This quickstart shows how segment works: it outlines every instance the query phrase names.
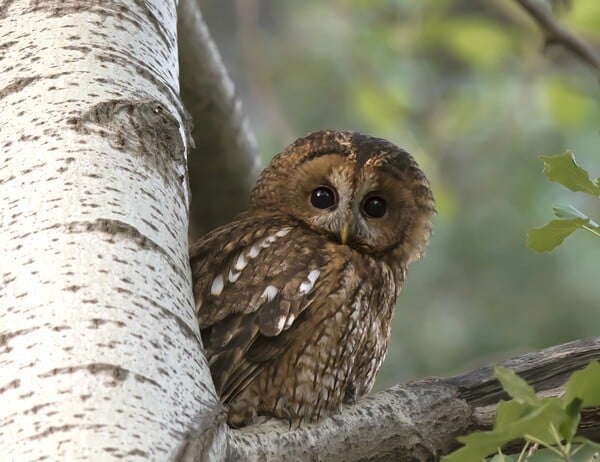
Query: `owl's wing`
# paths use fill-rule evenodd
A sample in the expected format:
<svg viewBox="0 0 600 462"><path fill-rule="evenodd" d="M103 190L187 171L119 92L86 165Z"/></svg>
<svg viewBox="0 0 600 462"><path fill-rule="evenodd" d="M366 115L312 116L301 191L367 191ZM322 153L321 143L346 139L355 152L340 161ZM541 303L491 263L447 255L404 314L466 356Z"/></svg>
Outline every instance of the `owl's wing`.
<svg viewBox="0 0 600 462"><path fill-rule="evenodd" d="M293 326L295 321L312 302L326 270L326 253L314 247L324 246L327 238L310 234L310 239L306 239L306 231L286 219L260 218L246 217L226 227L214 231L191 249L191 261L197 312L205 348L217 390L225 402L239 394L262 369L264 363L283 350L290 335L282 335Z"/></svg>

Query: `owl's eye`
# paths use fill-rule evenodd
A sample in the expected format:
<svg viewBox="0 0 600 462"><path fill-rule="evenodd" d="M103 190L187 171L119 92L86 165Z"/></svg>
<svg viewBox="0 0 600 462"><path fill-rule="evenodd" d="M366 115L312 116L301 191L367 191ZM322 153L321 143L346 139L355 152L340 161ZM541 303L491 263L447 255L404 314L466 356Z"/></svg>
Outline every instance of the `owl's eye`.
<svg viewBox="0 0 600 462"><path fill-rule="evenodd" d="M386 212L387 208L385 200L379 196L370 196L365 199L362 205L362 209L365 214L370 218L380 218L384 216Z"/></svg>
<svg viewBox="0 0 600 462"><path fill-rule="evenodd" d="M313 190L311 194L310 200L312 205L316 208L321 209L326 209L335 206L337 202L337 198L335 193L333 189L324 186L320 186Z"/></svg>

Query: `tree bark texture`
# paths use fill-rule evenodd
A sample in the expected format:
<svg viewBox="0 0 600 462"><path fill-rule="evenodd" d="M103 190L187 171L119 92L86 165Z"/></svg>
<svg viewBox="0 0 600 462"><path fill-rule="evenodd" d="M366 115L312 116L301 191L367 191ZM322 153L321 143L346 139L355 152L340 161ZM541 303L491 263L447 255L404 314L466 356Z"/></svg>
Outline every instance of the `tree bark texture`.
<svg viewBox="0 0 600 462"><path fill-rule="evenodd" d="M118 0L96 1L68 0L17 0L0 3L0 121L0 459L20 461L49 460L167 460L180 453L186 437L202 435L200 452L210 458L226 442L221 410L202 353L198 326L194 315L187 247L187 212L189 196L186 172L187 129L179 97L175 0Z"/></svg>

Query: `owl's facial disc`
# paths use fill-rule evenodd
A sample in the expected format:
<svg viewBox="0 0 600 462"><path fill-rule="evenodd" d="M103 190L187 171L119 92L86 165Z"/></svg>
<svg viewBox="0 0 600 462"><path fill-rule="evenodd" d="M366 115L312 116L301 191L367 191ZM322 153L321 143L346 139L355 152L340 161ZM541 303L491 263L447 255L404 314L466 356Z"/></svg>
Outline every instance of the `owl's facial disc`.
<svg viewBox="0 0 600 462"><path fill-rule="evenodd" d="M350 132L323 131L310 134L294 142L275 158L262 174L252 194L250 212L283 215L302 223L321 235L327 235L332 241L345 244L363 253L387 255L391 253L408 262L418 259L429 237L431 217L434 212L434 203L428 181L410 154L385 140Z"/></svg>
<svg viewBox="0 0 600 462"><path fill-rule="evenodd" d="M361 172L357 175L355 163L342 156L331 154L307 162L298 170L299 185L297 189L289 189L293 199L294 191L301 196L300 206L294 208L297 215L314 228L330 235L332 239L341 244L360 248L364 251L375 251L381 246L389 245L390 231L393 235L394 229L389 229L387 234L384 229L394 224L395 208L396 204L389 189L380 186L381 173L369 167L366 172Z"/></svg>

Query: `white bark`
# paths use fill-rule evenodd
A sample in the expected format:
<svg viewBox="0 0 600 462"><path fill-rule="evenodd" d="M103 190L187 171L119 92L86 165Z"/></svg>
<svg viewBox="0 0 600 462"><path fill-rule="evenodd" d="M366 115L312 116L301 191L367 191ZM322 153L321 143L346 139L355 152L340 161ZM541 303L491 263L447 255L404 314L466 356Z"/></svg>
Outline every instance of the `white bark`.
<svg viewBox="0 0 600 462"><path fill-rule="evenodd" d="M222 413L202 354L198 328L193 312L186 234L188 198L185 158L188 141L179 100L174 0L112 0L89 2L75 0L15 1L0 4L0 147L0 459L5 460L166 460L180 454L185 437L201 437L203 454L218 453L225 441Z"/></svg>

